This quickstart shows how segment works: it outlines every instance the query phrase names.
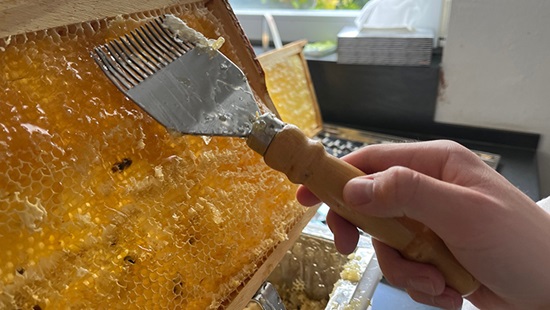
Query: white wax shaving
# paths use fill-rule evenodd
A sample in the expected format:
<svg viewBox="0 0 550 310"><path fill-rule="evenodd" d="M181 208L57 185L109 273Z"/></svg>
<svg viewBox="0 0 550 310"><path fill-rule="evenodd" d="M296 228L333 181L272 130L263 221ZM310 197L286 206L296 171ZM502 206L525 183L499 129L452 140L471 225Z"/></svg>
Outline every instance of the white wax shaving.
<svg viewBox="0 0 550 310"><path fill-rule="evenodd" d="M210 39L206 38L203 34L188 26L184 21L177 17L173 15L166 15L163 24L163 26L171 30L175 34L183 41L187 41L195 44L200 47L209 47L215 50L219 49L225 41L223 37L219 37L218 39Z"/></svg>

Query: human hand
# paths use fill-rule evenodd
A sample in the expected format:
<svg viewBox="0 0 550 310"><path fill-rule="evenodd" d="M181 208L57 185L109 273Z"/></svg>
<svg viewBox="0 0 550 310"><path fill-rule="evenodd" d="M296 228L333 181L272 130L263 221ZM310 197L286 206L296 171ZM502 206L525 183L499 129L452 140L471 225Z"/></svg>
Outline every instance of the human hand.
<svg viewBox="0 0 550 310"><path fill-rule="evenodd" d="M441 237L453 254L469 272L481 282L481 287L467 298L478 307L485 309L550 309L550 298L547 291L550 286L550 216L503 177L480 160L477 155L456 143L448 141L434 141L417 143L370 145L347 156L344 160L364 171L367 175L353 179L345 186L343 196L348 206L368 216L387 217L407 216L423 223ZM433 266L404 259L397 251L373 239L381 269L388 281L393 285L405 288L411 297L420 302L446 308L458 308L462 303L462 298L458 292L446 286L442 274ZM345 254L353 251L357 244L358 232L354 226L334 213L329 211L327 222L334 234L337 249ZM300 187L296 196L303 205L314 205L320 201L304 187Z"/></svg>

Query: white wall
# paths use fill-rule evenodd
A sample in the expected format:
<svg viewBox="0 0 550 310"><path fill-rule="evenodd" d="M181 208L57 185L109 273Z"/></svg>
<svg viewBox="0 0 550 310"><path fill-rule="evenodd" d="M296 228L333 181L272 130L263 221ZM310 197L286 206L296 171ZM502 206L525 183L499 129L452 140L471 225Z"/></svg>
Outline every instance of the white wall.
<svg viewBox="0 0 550 310"><path fill-rule="evenodd" d="M436 121L501 129L538 133L542 134L538 157L542 196L550 196L550 105L550 0L454 0L452 5L448 36L443 55L443 72L446 86L441 88L441 95L437 106Z"/></svg>

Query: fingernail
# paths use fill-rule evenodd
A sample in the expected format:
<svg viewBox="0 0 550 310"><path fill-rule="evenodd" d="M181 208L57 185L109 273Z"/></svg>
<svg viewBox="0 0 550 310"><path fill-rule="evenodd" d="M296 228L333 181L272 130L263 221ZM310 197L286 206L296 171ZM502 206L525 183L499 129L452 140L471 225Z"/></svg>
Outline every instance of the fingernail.
<svg viewBox="0 0 550 310"><path fill-rule="evenodd" d="M374 182L372 179L361 177L363 178L355 178L351 180L345 185L344 190L344 200L351 206L359 206L370 203L372 201L373 189Z"/></svg>

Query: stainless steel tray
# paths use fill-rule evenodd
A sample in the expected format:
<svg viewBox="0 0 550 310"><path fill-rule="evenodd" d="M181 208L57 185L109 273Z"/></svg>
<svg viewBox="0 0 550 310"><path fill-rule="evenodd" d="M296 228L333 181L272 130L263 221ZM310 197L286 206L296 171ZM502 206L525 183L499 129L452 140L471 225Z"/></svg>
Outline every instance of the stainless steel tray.
<svg viewBox="0 0 550 310"><path fill-rule="evenodd" d="M369 237L361 236L358 247L354 253L348 256L338 253L333 242L333 236L329 229L322 221L324 218L321 212L318 218L314 217L304 230L302 234L268 278L268 284L264 284L253 300L257 309L269 310L318 309L368 309L374 291L382 276ZM277 303L277 298L282 299L282 304ZM272 289L276 290L276 297Z"/></svg>

